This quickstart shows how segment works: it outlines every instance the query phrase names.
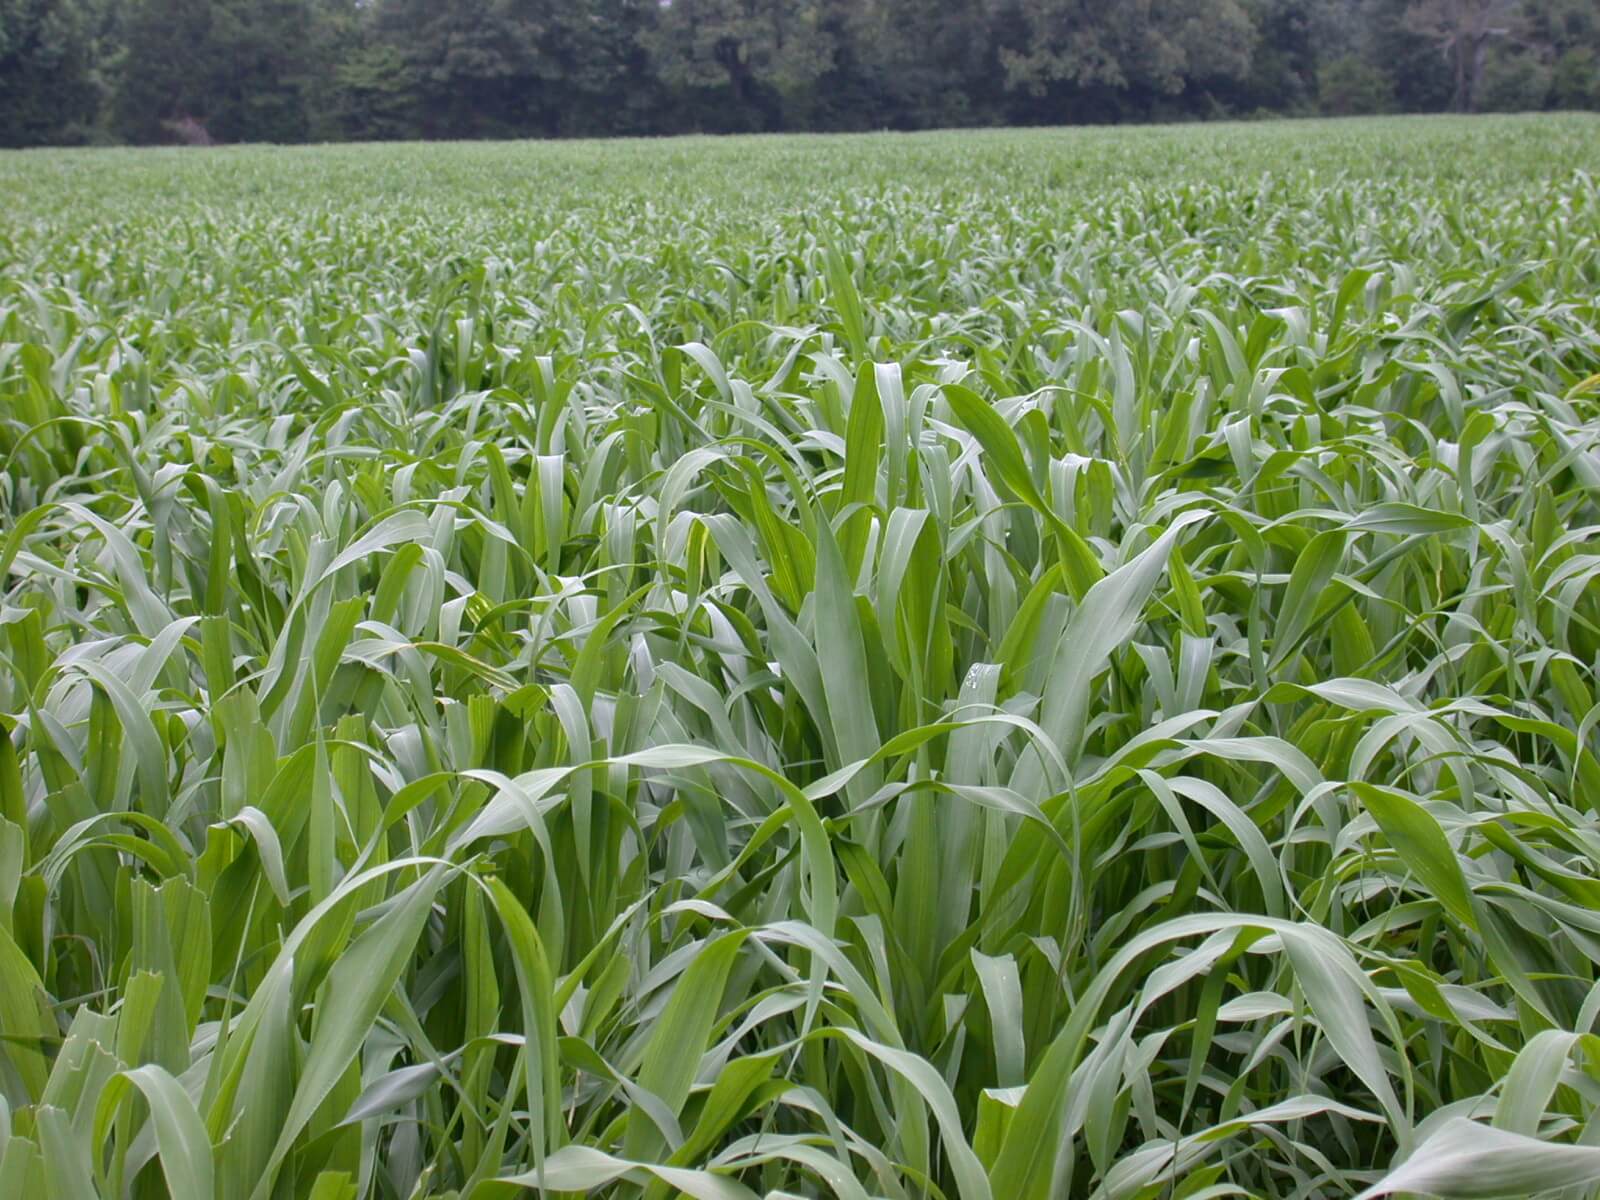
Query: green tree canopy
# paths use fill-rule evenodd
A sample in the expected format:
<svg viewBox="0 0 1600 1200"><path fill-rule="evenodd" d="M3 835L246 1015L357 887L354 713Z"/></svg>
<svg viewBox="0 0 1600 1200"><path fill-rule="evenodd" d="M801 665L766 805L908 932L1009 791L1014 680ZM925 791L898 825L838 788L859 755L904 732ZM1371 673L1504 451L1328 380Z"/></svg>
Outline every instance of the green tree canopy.
<svg viewBox="0 0 1600 1200"><path fill-rule="evenodd" d="M997 124L1055 124L1205 117L1600 106L1600 7L1591 0L0 0L0 142L13 145L92 141L275 141L600 135L784 129L898 129Z"/></svg>

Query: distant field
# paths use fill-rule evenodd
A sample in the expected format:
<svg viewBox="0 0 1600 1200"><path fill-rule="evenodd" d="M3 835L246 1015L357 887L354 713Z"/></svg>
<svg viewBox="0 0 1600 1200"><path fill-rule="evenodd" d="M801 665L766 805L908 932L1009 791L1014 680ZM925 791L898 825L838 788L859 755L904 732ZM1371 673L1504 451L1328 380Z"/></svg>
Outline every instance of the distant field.
<svg viewBox="0 0 1600 1200"><path fill-rule="evenodd" d="M489 1198L522 1193L996 1200L1595 1194L1600 1150L1600 118L1571 115L814 138L0 153L0 787L0 1197Z"/></svg>

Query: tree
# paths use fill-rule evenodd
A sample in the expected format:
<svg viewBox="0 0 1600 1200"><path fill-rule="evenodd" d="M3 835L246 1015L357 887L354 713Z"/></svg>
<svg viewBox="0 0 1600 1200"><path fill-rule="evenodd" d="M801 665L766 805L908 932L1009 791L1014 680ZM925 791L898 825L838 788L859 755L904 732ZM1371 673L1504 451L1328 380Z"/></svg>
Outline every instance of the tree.
<svg viewBox="0 0 1600 1200"><path fill-rule="evenodd" d="M226 141L299 141L305 138L308 120L305 98L312 47L309 36L312 17L309 0L213 0L209 42L207 46L209 129L212 135Z"/></svg>
<svg viewBox="0 0 1600 1200"><path fill-rule="evenodd" d="M396 139L406 136L414 127L412 85L398 51L373 37L375 6L368 0L308 0L310 25L306 60L301 69L301 99L306 112L306 137L315 141Z"/></svg>
<svg viewBox="0 0 1600 1200"><path fill-rule="evenodd" d="M657 131L661 105L658 85L641 38L652 25L659 6L656 0L533 0L542 11L542 30L533 60L532 107L538 130L549 135L606 135Z"/></svg>
<svg viewBox="0 0 1600 1200"><path fill-rule="evenodd" d="M1324 64L1318 70L1318 106L1323 113L1336 116L1365 115L1391 111L1393 104L1393 84L1387 75L1353 54L1345 54Z"/></svg>
<svg viewBox="0 0 1600 1200"><path fill-rule="evenodd" d="M377 7L368 41L350 56L361 68L342 79L347 107L359 109L374 98L388 104L386 86L398 79L409 99L412 131L428 137L463 137L645 132L653 109L650 71L639 35L651 19L654 0L386 0Z"/></svg>
<svg viewBox="0 0 1600 1200"><path fill-rule="evenodd" d="M1006 118L1009 98L991 83L1002 71L997 50L1009 15L988 0L877 0L860 4L854 21L838 40L840 57L859 63L857 92L867 98L871 111L855 114L857 127L919 128L996 123Z"/></svg>
<svg viewBox="0 0 1600 1200"><path fill-rule="evenodd" d="M1520 39L1547 69L1548 84L1545 102L1559 108L1600 108L1600 11L1591 0L1524 0L1525 17Z"/></svg>
<svg viewBox="0 0 1600 1200"><path fill-rule="evenodd" d="M1310 110L1317 94L1319 60L1327 47L1318 38L1318 12L1327 6L1324 0L1241 0L1256 34L1248 71L1227 94L1246 111L1275 111L1304 112Z"/></svg>
<svg viewBox="0 0 1600 1200"><path fill-rule="evenodd" d="M192 116L204 122L208 105L206 79L212 72L200 70L208 45L212 5L203 0L133 0L127 11L112 100L113 130L122 138L139 144L166 140L168 122Z"/></svg>
<svg viewBox="0 0 1600 1200"><path fill-rule="evenodd" d="M114 138L136 142L614 135L712 130L859 129L1170 119L1223 114L1461 110L1491 107L1590 107L1600 105L1600 7L1592 0L0 0L0 144L36 144Z"/></svg>
<svg viewBox="0 0 1600 1200"><path fill-rule="evenodd" d="M377 11L375 38L402 61L401 74L410 102L410 117L414 133L427 137L468 137L514 133L521 125L521 109L539 30L534 12L516 0L387 0ZM368 56L369 63L382 61L381 56Z"/></svg>
<svg viewBox="0 0 1600 1200"><path fill-rule="evenodd" d="M329 137L359 140L395 140L413 134L416 128L414 79L407 73L407 62L399 49L388 43L355 44L335 65L325 84L326 104L319 106L316 123Z"/></svg>
<svg viewBox="0 0 1600 1200"><path fill-rule="evenodd" d="M136 143L178 139L296 141L305 138L308 126L305 98L311 54L309 0L136 0L128 6L112 104L113 125L121 136Z"/></svg>
<svg viewBox="0 0 1600 1200"><path fill-rule="evenodd" d="M1450 61L1454 75L1454 90L1450 107L1457 112L1475 112L1486 57L1491 43L1514 34L1522 17L1520 0L1411 0L1405 16L1405 24L1412 31L1431 40Z"/></svg>
<svg viewBox="0 0 1600 1200"><path fill-rule="evenodd" d="M90 136L102 99L94 70L93 12L83 0L0 0L0 145L21 146L84 141Z"/></svg>
<svg viewBox="0 0 1600 1200"><path fill-rule="evenodd" d="M1080 91L1102 90L1120 94L1141 93L1148 97L1176 97L1192 84L1243 78L1249 66L1256 31L1240 0L1019 0L1026 44L1003 51L1008 85L1040 94L1054 84L1066 84Z"/></svg>
<svg viewBox="0 0 1600 1200"><path fill-rule="evenodd" d="M1573 47L1564 51L1555 61L1552 72L1551 99L1557 107L1575 109L1600 108L1600 55L1586 47Z"/></svg>
<svg viewBox="0 0 1600 1200"><path fill-rule="evenodd" d="M692 91L714 90L725 95L735 115L744 117L755 129L783 128L784 100L819 80L834 64L836 48L825 23L826 0L663 0L656 25L641 36L664 83Z"/></svg>
<svg viewBox="0 0 1600 1200"><path fill-rule="evenodd" d="M1442 111L1448 108L1455 87L1452 72L1445 57L1439 53L1436 42L1410 28L1407 22L1407 5L1395 0L1329 0L1328 8L1333 19L1325 22L1318 35L1327 48L1323 62L1345 53L1355 54L1360 60L1385 76L1392 83L1396 112Z"/></svg>

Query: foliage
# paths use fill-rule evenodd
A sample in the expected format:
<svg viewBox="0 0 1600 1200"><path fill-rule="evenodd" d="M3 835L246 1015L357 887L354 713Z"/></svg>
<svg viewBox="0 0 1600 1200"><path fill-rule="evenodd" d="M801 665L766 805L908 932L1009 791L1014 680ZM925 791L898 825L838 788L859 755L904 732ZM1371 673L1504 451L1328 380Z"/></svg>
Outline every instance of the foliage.
<svg viewBox="0 0 1600 1200"><path fill-rule="evenodd" d="M1354 55L1347 54L1325 64L1318 70L1318 103L1323 112L1338 116L1375 114L1388 111L1393 105L1393 85L1388 77Z"/></svg>
<svg viewBox="0 0 1600 1200"><path fill-rule="evenodd" d="M1115 0L1107 5L1088 0L1019 0L1027 33L1023 49L1006 53L1009 80L1037 91L1060 79L1082 88L1143 86L1157 93L1176 94L1194 79L1240 77L1248 68L1252 27L1246 10L1235 0Z"/></svg>
<svg viewBox="0 0 1600 1200"><path fill-rule="evenodd" d="M4 125L0 144L19 146L82 142L90 135L100 102L99 81L94 72L96 32L90 7L79 0L0 0L0 120Z"/></svg>
<svg viewBox="0 0 1600 1200"><path fill-rule="evenodd" d="M1485 106L1506 112L1537 111L1545 107L1553 85L1553 66L1534 53L1521 51L1494 55L1487 61L1478 85L1478 94Z"/></svg>
<svg viewBox="0 0 1600 1200"><path fill-rule="evenodd" d="M1587 47L1573 47L1560 55L1553 66L1551 84L1551 98L1556 107L1570 109L1600 109L1600 56Z"/></svg>
<svg viewBox="0 0 1600 1200"><path fill-rule="evenodd" d="M1587 1194L1597 1169L1600 665L1600 138L1592 116L1154 130L488 146L37 152L0 158L0 821L0 1196L111 1198L514 1196L1150 1197Z"/></svg>
<svg viewBox="0 0 1600 1200"><path fill-rule="evenodd" d="M1406 24L1410 30L1434 42L1451 62L1455 81L1452 108L1460 113L1476 110L1485 64L1491 45L1519 33L1524 16L1521 0L1411 0L1406 10Z"/></svg>
<svg viewBox="0 0 1600 1200"><path fill-rule="evenodd" d="M1181 120L1255 114L1303 115L1483 108L1546 109L1600 107L1600 10L1589 0L670 0L82 0L0 0L0 145L119 140L226 142L494 138L794 130L854 130Z"/></svg>
<svg viewBox="0 0 1600 1200"><path fill-rule="evenodd" d="M838 49L828 10L847 11L850 6L837 0L677 0L663 7L645 42L664 84L690 89L718 88L735 111L752 113L762 128L777 128L782 122L783 98L813 85L833 67Z"/></svg>
<svg viewBox="0 0 1600 1200"><path fill-rule="evenodd" d="M310 58L309 9L306 0L132 0L124 19L125 50L112 105L112 123L119 136L134 141L170 140L177 125L190 121L210 140L298 141L309 127L301 76Z"/></svg>

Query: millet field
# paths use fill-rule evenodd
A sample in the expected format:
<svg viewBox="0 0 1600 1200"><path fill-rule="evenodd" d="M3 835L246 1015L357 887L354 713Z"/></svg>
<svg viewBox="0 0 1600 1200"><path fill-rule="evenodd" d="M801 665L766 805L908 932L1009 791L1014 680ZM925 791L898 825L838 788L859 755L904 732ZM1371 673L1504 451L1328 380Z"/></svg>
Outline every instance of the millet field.
<svg viewBox="0 0 1600 1200"><path fill-rule="evenodd" d="M1571 115L914 135L0 154L0 1197L51 1200L388 1200L507 1197L1202 1200L1380 1195L1593 1197L1600 1168L1600 117Z"/></svg>

